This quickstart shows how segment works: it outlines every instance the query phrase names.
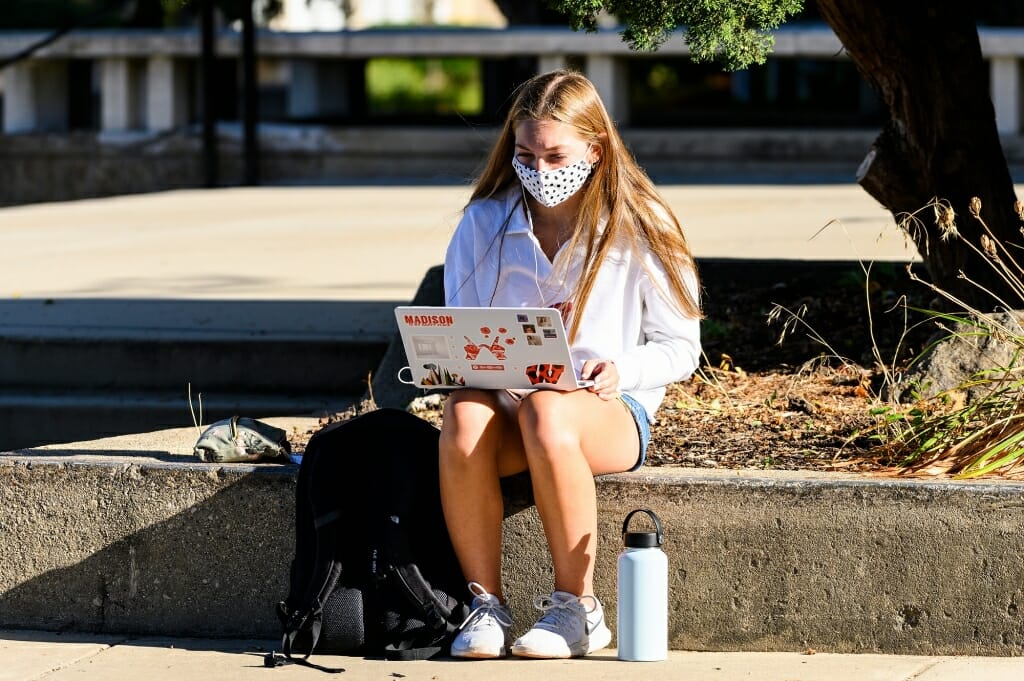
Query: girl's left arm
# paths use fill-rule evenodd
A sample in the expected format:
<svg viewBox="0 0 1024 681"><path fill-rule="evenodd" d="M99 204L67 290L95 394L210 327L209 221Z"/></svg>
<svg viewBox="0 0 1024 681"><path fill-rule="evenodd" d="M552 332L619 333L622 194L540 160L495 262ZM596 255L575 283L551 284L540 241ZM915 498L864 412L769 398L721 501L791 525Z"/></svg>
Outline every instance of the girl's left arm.
<svg viewBox="0 0 1024 681"><path fill-rule="evenodd" d="M649 267L647 276L642 277L641 298L643 302L641 329L643 344L627 351L615 360L620 377L619 390L643 390L657 388L687 378L698 368L701 350L698 318L686 316L667 296L671 295L667 279L661 267ZM685 278L686 284L696 300L697 296L696 276L690 270Z"/></svg>

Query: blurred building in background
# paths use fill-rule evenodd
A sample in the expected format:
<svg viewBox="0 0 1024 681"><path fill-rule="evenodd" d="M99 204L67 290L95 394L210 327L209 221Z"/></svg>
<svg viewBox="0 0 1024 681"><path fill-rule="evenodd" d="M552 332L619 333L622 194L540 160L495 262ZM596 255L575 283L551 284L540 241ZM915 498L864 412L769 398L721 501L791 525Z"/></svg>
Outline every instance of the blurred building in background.
<svg viewBox="0 0 1024 681"><path fill-rule="evenodd" d="M489 0L284 0L280 14L272 19L268 24L271 29L285 31L331 31L344 29L357 30L380 26L427 25L471 26L501 28L507 25L507 20L497 7Z"/></svg>
<svg viewBox="0 0 1024 681"><path fill-rule="evenodd" d="M556 18L545 25L511 23L492 0L281 0L279 13L264 22L256 40L261 179L265 182L372 181L397 178L428 181L469 181L519 83L536 73L563 66L582 70L594 81L641 163L656 177L687 180L745 175L851 180L886 114L875 94L864 84L832 32L810 11L777 31L775 51L765 64L730 74L717 65L691 63L683 37L673 37L656 53L636 53L623 44L616 28L604 28L595 34L574 33ZM198 20L194 9L169 16L134 17L132 28L83 26L0 70L0 204L200 185L202 175L199 124L206 106L216 118L222 184L239 183L242 100L240 23L220 15L213 79L215 96L207 103L202 98ZM997 120L1012 166L1022 163L1021 138L1024 103L1024 27L981 27ZM15 30L0 19L0 60L24 52L53 34L45 28ZM256 0L253 8L261 18L267 0Z"/></svg>

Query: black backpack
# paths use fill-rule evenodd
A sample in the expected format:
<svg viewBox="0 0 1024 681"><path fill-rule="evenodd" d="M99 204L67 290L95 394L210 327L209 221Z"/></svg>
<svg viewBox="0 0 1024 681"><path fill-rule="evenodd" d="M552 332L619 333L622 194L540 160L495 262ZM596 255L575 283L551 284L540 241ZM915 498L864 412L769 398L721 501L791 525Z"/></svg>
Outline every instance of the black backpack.
<svg viewBox="0 0 1024 681"><path fill-rule="evenodd" d="M290 589L286 600L278 604L277 613L283 628L282 650L287 661L306 660L313 652L384 657L388 659L426 659L447 651L458 627L470 613L466 602L452 594L469 594L447 532L440 501L437 452L439 429L422 419L399 409L379 409L322 429L313 436L303 454L296 489L296 547L290 571Z"/></svg>

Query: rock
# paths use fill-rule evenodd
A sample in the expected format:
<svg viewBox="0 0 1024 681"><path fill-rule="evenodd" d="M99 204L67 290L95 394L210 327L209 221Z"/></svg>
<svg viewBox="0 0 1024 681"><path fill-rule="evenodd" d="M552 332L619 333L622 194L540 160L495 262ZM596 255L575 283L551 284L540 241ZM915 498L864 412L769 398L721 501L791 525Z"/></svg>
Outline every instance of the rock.
<svg viewBox="0 0 1024 681"><path fill-rule="evenodd" d="M1024 354L1018 355L1024 345L1024 310L975 317L975 323L958 323L951 332L944 331L933 339L934 345L890 391L889 398L909 403L919 398L930 399L941 393L961 393L968 404L977 401L992 391L994 382L1009 374L1011 380L1019 380L1016 375L1024 364Z"/></svg>
<svg viewBox="0 0 1024 681"><path fill-rule="evenodd" d="M800 412L804 413L808 415L813 415L817 413L817 409L813 404L803 397L799 396L791 396L787 402L787 408L789 411Z"/></svg>
<svg viewBox="0 0 1024 681"><path fill-rule="evenodd" d="M445 395L438 393L433 393L414 398L407 406L407 410L413 413L429 412L434 411L440 411L443 407L445 399Z"/></svg>
<svg viewBox="0 0 1024 681"><path fill-rule="evenodd" d="M400 335L396 330L380 363L371 378L370 393L364 395L364 399L372 398L376 406L405 409L415 398L424 393L421 389L401 383L397 378L398 370L408 365ZM428 269L415 294L411 305L444 306L443 275L443 265L437 265Z"/></svg>

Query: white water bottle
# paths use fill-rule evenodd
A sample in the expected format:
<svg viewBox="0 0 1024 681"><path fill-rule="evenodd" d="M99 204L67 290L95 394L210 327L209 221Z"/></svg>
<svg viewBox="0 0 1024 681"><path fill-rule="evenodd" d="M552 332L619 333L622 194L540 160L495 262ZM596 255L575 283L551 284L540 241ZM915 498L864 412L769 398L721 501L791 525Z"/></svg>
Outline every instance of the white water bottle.
<svg viewBox="0 0 1024 681"><path fill-rule="evenodd" d="M657 661L666 659L668 646L668 583L667 579L668 559L661 549L663 534L661 522L655 513L647 509L637 509L627 515L623 524L623 537L624 549L617 559L617 642L619 659L631 661ZM629 531L630 520L636 513L645 513L653 520L655 531Z"/></svg>

